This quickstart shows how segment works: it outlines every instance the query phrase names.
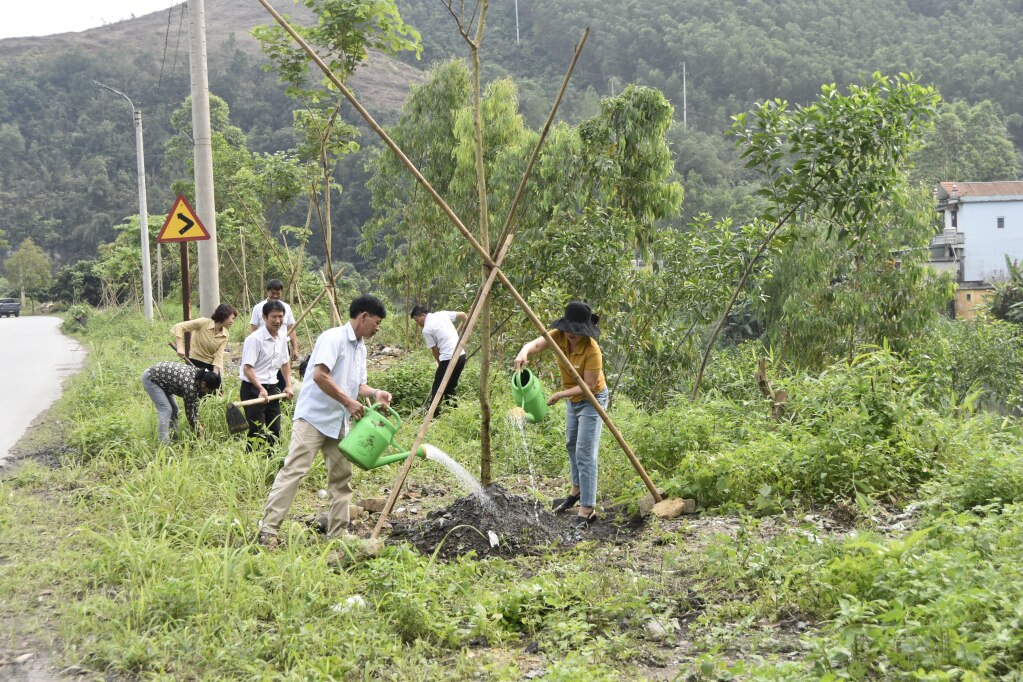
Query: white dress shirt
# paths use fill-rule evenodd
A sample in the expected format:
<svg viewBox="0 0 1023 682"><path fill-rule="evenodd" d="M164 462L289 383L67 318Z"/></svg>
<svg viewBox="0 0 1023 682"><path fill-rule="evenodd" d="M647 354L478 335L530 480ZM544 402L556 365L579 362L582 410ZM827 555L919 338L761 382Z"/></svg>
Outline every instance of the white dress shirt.
<svg viewBox="0 0 1023 682"><path fill-rule="evenodd" d="M270 299L264 299L255 305L252 312L250 320L250 324L258 328L263 327L265 323L262 310L264 305ZM284 319L284 325L285 331L296 324L296 320L291 309L290 305L281 299L276 299L284 305L285 312Z"/></svg>
<svg viewBox="0 0 1023 682"><path fill-rule="evenodd" d="M258 381L265 386L276 384L278 370L289 361L290 357L287 329L282 324L276 336L271 335L265 326L250 334L244 341L239 375L242 381L250 382L245 373L245 365L251 365Z"/></svg>
<svg viewBox="0 0 1023 682"><path fill-rule="evenodd" d="M310 358L307 371L314 372L317 365L325 365L334 381L345 395L357 401L359 397L359 387L367 382L366 348L363 340L357 338L350 321L343 326L332 328L322 333L317 339ZM351 415L342 405L323 391L314 380L307 380L299 396L294 413L294 419L304 419L324 435L331 438L339 438L343 427L347 427Z"/></svg>
<svg viewBox="0 0 1023 682"><path fill-rule="evenodd" d="M440 311L433 313L427 313L422 332L428 349L438 347L439 356L438 361L451 360L458 341L458 334L454 324L458 318L457 313L449 311ZM462 354L466 354L463 349Z"/></svg>

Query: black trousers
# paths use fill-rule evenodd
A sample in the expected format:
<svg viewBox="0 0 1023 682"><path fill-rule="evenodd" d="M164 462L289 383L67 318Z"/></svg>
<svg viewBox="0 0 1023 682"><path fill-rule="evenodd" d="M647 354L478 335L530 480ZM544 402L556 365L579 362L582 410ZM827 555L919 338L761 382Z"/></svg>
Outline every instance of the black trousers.
<svg viewBox="0 0 1023 682"><path fill-rule="evenodd" d="M189 358L189 362L195 367L204 369L210 371L215 371L214 365L205 362L194 358Z"/></svg>
<svg viewBox="0 0 1023 682"><path fill-rule="evenodd" d="M454 398L460 376L466 363L466 355L462 354L457 361L450 380L444 390L441 405L448 404ZM439 362L435 375L429 398L428 403L432 403L434 397L438 389L449 364L451 360L444 360ZM437 414L441 413L439 404Z"/></svg>
<svg viewBox="0 0 1023 682"><path fill-rule="evenodd" d="M246 449L251 452L260 440L264 442L272 448L280 437L280 430L281 400L276 400L268 402L245 406L244 410L248 425L248 432ZM242 401L258 398L259 392L254 385L246 381L242 381L240 391L240 397ZM283 392L274 384L264 384L269 395L273 395Z"/></svg>

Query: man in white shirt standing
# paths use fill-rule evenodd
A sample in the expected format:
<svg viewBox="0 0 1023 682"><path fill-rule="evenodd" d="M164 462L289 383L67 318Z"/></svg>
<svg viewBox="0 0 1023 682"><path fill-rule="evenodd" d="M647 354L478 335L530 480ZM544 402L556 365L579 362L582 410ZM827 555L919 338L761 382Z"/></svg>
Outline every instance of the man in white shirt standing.
<svg viewBox="0 0 1023 682"><path fill-rule="evenodd" d="M259 398L267 401L245 407L246 418L249 424L247 450L252 451L255 440L264 440L272 448L277 442L280 432L280 400L268 401L269 396L284 392L289 399L293 396L289 360L288 338L284 328L285 309L282 301L274 300L264 304L262 312L263 326L244 340L240 370L241 387L240 396L242 401ZM284 388L278 386L278 373L283 376Z"/></svg>
<svg viewBox="0 0 1023 682"><path fill-rule="evenodd" d="M254 306L250 318L250 334L264 325L263 310L264 304L272 300L280 301L284 308L284 323L291 346L290 351L291 357L296 358L300 357L296 328L296 319L289 304L281 299L284 285L280 279L269 279L266 284L266 298ZM283 374L278 374L278 387L284 391L284 381Z"/></svg>
<svg viewBox="0 0 1023 682"><path fill-rule="evenodd" d="M426 305L415 305L410 312L410 316L422 330L427 347L431 349L438 364L428 402L432 402L457 346L458 336L455 324L464 322L467 318L466 313L458 311L442 311L431 313ZM455 395L459 379L466 362L466 357L464 349L457 361L451 377L443 393L442 404L448 403ZM436 413L440 414L440 405Z"/></svg>
<svg viewBox="0 0 1023 682"><path fill-rule="evenodd" d="M365 340L376 333L386 313L383 303L374 296L362 295L352 301L349 309L350 319L345 325L327 330L318 337L308 363L313 381L307 379L296 404L288 455L271 488L261 522L258 543L270 549L277 548L280 527L317 452L323 451L327 469L329 502L328 517L328 536L341 536L349 523L349 508L352 497L352 465L340 452L338 444L347 432L350 418L361 418L365 410L359 398L370 398L376 403L390 405L392 394L367 385L366 351Z"/></svg>

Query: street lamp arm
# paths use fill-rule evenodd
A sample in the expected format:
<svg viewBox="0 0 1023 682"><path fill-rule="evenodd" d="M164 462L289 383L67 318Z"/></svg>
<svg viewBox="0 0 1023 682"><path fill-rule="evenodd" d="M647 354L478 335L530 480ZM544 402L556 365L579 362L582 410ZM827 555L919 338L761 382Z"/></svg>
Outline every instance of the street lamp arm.
<svg viewBox="0 0 1023 682"><path fill-rule="evenodd" d="M95 80L93 80L94 83L101 87L105 89L121 96L125 98L128 102L132 109L133 115L136 109L131 99L124 93L100 82Z"/></svg>

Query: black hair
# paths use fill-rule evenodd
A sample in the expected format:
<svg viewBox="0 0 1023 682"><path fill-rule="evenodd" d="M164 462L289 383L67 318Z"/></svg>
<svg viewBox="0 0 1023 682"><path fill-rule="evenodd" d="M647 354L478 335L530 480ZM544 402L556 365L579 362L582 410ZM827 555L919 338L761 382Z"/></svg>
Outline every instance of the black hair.
<svg viewBox="0 0 1023 682"><path fill-rule="evenodd" d="M386 311L383 302L375 296L368 294L362 294L352 301L349 308L350 318L356 318L361 312L366 312L373 316L376 316L382 319L386 317Z"/></svg>
<svg viewBox="0 0 1023 682"><path fill-rule="evenodd" d="M221 379L220 375L210 370L204 369L197 372L196 377L197 383L205 384L206 388L211 391L215 391L219 389L221 385Z"/></svg>
<svg viewBox="0 0 1023 682"><path fill-rule="evenodd" d="M279 311L286 314L286 310L284 304L279 300L269 300L262 306L262 316L265 318L275 311Z"/></svg>
<svg viewBox="0 0 1023 682"><path fill-rule="evenodd" d="M422 304L418 304L413 307L410 312L410 317L415 318L421 315L429 314L429 306Z"/></svg>
<svg viewBox="0 0 1023 682"><path fill-rule="evenodd" d="M218 305L211 317L213 321L218 323L226 321L231 315L237 315L237 310L232 306L223 302L222 304Z"/></svg>
<svg viewBox="0 0 1023 682"><path fill-rule="evenodd" d="M266 289L279 291L283 290L284 286L283 282L278 279L271 279L266 282Z"/></svg>

